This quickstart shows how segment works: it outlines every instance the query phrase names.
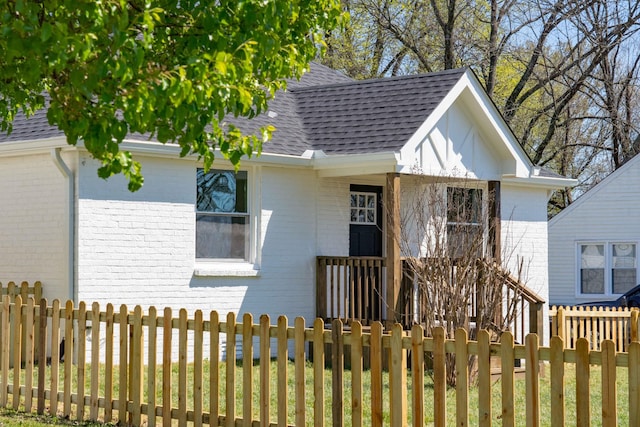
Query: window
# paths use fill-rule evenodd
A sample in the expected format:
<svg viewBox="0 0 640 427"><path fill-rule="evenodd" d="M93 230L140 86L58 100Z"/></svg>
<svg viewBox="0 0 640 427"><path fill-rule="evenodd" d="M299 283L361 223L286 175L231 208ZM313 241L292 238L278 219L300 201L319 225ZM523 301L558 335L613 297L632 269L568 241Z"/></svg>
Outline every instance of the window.
<svg viewBox="0 0 640 427"><path fill-rule="evenodd" d="M248 209L247 171L234 172L222 170L211 170L206 174L203 169L197 169L196 231L196 258L204 259L249 260L250 220Z"/></svg>
<svg viewBox="0 0 640 427"><path fill-rule="evenodd" d="M475 252L477 256L481 256L483 247L482 199L482 189L472 188L449 187L447 190L447 243L451 257L460 257L464 255L469 251Z"/></svg>
<svg viewBox="0 0 640 427"><path fill-rule="evenodd" d="M579 292L584 295L593 294L622 294L637 284L637 260L635 243L617 242L613 243L599 242L595 243L585 243L579 245Z"/></svg>
<svg viewBox="0 0 640 427"><path fill-rule="evenodd" d="M359 192L353 191L351 192L350 207L350 221L352 224L375 225L377 224L376 211L377 213L377 194L375 193Z"/></svg>

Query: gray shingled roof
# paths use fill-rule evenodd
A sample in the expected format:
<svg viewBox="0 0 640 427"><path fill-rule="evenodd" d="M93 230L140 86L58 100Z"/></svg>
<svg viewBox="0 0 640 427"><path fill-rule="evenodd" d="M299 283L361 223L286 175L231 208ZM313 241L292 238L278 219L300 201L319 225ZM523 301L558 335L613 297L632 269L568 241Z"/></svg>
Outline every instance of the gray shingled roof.
<svg viewBox="0 0 640 427"><path fill-rule="evenodd" d="M318 64L312 64L311 69L300 81L289 81L287 92L279 92L269 105L269 112L251 120L241 119L229 119L247 132L254 132L261 126L272 123L277 129L271 141L263 147L263 151L268 153L298 155L309 149L322 150L328 154L352 154L399 150L442 100L464 73L464 69L452 70L422 75L355 81L333 70ZM0 134L0 142L34 140L63 135L60 131L48 125L45 111L38 111L30 120L19 114L15 119L12 135Z"/></svg>
<svg viewBox="0 0 640 427"><path fill-rule="evenodd" d="M324 86L293 89L297 102L298 113L302 119L307 138L314 149L320 149L329 154L348 154L399 150L441 102L464 73L465 69L458 69L429 74L368 80Z"/></svg>
<svg viewBox="0 0 640 427"><path fill-rule="evenodd" d="M51 138L65 135L58 128L50 126L46 115L46 110L39 110L31 117L27 119L25 115L20 113L15 116L13 123L13 130L11 134L7 135L6 133L0 132L0 143L7 142L27 141Z"/></svg>

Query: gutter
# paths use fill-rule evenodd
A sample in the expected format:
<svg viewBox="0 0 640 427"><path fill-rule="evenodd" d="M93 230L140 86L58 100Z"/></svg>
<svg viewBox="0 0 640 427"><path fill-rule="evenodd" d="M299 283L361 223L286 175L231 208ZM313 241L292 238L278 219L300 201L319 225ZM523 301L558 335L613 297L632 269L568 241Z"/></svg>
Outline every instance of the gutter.
<svg viewBox="0 0 640 427"><path fill-rule="evenodd" d="M77 303L77 289L75 285L75 179L73 171L69 168L60 155L61 148L57 147L50 150L53 162L57 166L61 173L67 180L68 188L67 192L68 196L68 248L68 287L69 293L68 298Z"/></svg>
<svg viewBox="0 0 640 427"><path fill-rule="evenodd" d="M542 188L553 189L560 189L574 186L579 182L575 179L560 177L542 177L540 176L520 177L507 176L503 175L502 182L514 185L522 185L530 187L534 186Z"/></svg>

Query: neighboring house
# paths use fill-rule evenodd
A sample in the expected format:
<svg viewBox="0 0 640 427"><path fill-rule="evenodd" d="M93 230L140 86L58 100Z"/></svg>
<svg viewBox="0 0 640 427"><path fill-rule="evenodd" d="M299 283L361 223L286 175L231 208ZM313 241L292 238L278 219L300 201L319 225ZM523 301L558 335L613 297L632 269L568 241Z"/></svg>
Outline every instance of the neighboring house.
<svg viewBox="0 0 640 427"><path fill-rule="evenodd" d="M640 213L640 198L636 192L640 185L640 156L636 156L588 191L549 221L549 303L553 305L572 305L593 301L613 300L639 283L638 274L638 246L640 242L640 223L637 218Z"/></svg>
<svg viewBox="0 0 640 427"><path fill-rule="evenodd" d="M179 148L132 136L122 145L142 162L145 185L139 192L130 193L123 178L117 175L105 182L96 175L97 164L82 147L67 146L64 136L47 125L43 112L28 120L17 117L12 134L0 138L0 280L43 280L45 298L162 307L167 306L228 312L296 316L313 319L316 314L317 257L374 256L387 261L383 280L391 290L401 281L399 248L391 234L398 226L401 203L396 196L415 173L450 178L450 185L471 180L486 193L494 191L497 200L488 207L501 226L493 249L513 253L513 268L518 255L528 265L528 287L547 299L547 200L554 189L568 186L570 182L534 167L471 71L462 69L423 75L355 81L315 63L301 82L291 82L287 93L278 93L267 113L244 126L272 123L278 128L260 157L243 160L239 174L230 173L230 165L220 156L209 174L204 174L196 157L178 158Z"/></svg>

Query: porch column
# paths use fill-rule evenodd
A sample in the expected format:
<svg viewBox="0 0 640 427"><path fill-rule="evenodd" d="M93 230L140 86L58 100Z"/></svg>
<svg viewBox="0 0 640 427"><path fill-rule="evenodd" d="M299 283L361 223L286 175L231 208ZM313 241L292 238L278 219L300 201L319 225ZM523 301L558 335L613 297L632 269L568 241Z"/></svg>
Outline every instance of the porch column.
<svg viewBox="0 0 640 427"><path fill-rule="evenodd" d="M386 280L387 320L388 326L399 321L398 304L400 292L402 275L402 267L399 237L401 232L400 225L400 174L396 173L387 173L386 195L385 199L387 216L386 223L387 236L386 239Z"/></svg>
<svg viewBox="0 0 640 427"><path fill-rule="evenodd" d="M500 181L489 181L488 185L489 201L488 205L489 215L489 229L488 244L489 256L493 258L495 262L500 263L501 261L501 206L501 200Z"/></svg>

